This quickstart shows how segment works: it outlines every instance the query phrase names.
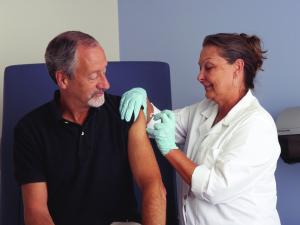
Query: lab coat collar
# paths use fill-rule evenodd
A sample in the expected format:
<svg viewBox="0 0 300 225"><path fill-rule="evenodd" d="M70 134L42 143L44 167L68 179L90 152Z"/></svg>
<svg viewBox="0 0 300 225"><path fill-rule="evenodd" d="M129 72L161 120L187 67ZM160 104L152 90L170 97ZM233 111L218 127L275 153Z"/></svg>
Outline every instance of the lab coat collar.
<svg viewBox="0 0 300 225"><path fill-rule="evenodd" d="M248 90L248 91L244 97L238 102L220 122L224 125L227 126L229 126L231 121L234 119L239 112L241 110L242 110L248 106L255 98L252 93L251 90ZM201 112L202 117L203 115L207 120L212 114L216 114L218 109L218 105L214 102L208 99L205 100L209 101L211 105L212 103L211 107L207 107L206 109Z"/></svg>
<svg viewBox="0 0 300 225"><path fill-rule="evenodd" d="M235 119L240 112L241 111L248 107L255 99L255 98L252 93L251 90L248 90L248 91L244 97L232 108L224 118L222 121L222 124L229 126L232 120Z"/></svg>
<svg viewBox="0 0 300 225"><path fill-rule="evenodd" d="M204 100L209 102L208 104L207 102L207 107L205 108L206 109L200 112L201 116L205 117L205 119L208 119L216 110L217 112L218 106L215 102L214 102L208 99L206 99Z"/></svg>

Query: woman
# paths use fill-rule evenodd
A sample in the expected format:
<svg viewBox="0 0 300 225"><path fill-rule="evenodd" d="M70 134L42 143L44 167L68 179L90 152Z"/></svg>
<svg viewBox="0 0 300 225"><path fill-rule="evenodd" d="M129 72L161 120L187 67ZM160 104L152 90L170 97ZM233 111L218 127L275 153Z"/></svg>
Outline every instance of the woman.
<svg viewBox="0 0 300 225"><path fill-rule="evenodd" d="M251 91L254 87L254 81L257 71L261 69L265 57L258 37L244 34L236 34L220 33L208 36L204 39L199 61L200 70L198 79L205 89L206 98L199 103L174 111L163 111L155 115L153 119L162 121L154 125L154 129L148 129L148 133L154 137L160 150L180 175L182 179L182 189L179 194L179 198L182 223L190 225L238 225L279 225L280 221L276 208L276 186L274 174L280 151L275 124L272 118L253 95ZM124 94L120 108L122 118L130 118L134 108L138 109L143 105L146 111L146 95L143 89L137 88ZM180 151L175 143L182 147Z"/></svg>

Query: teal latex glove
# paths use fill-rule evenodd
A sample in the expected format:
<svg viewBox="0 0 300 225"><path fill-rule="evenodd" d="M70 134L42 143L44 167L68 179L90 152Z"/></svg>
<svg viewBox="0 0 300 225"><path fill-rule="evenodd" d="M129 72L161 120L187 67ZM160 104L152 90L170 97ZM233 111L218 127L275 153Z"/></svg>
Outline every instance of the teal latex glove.
<svg viewBox="0 0 300 225"><path fill-rule="evenodd" d="M124 120L124 119L128 122L129 122L132 116L133 113L134 115L134 122L137 118L142 105L143 106L143 110L146 120L147 118L147 95L146 91L142 88L133 88L123 94L121 100L119 110L121 115L121 119Z"/></svg>
<svg viewBox="0 0 300 225"><path fill-rule="evenodd" d="M154 116L153 120L161 120L161 123L158 123L154 125L154 129L148 128L147 129L148 134L152 135L155 139L158 147L162 154L165 155L171 150L173 149L177 149L178 148L175 143L175 117L173 112L169 110L165 110L155 115Z"/></svg>

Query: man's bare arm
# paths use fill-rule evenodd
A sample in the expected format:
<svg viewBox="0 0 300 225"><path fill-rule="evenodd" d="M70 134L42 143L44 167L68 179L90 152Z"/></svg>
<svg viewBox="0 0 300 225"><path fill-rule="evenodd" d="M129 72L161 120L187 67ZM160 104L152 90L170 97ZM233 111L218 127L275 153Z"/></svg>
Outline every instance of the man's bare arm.
<svg viewBox="0 0 300 225"><path fill-rule="evenodd" d="M21 189L22 189L23 202L24 208L24 216L25 224L28 225L54 225L54 223L49 212L47 203L48 195L46 183L42 182L37 182L39 183L31 183L22 185Z"/></svg>
<svg viewBox="0 0 300 225"><path fill-rule="evenodd" d="M131 169L134 177L141 191L142 195L142 225L164 225L166 218L166 194L157 162L150 142L147 136L146 131L146 121L143 112L141 111L137 119L131 127L129 131L128 144L128 152Z"/></svg>

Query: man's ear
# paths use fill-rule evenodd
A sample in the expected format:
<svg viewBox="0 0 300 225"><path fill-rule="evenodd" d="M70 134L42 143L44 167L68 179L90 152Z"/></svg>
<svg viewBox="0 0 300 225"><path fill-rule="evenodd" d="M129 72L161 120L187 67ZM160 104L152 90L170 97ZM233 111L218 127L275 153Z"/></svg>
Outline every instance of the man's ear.
<svg viewBox="0 0 300 225"><path fill-rule="evenodd" d="M67 75L62 71L57 71L55 74L57 85L60 86L58 87L62 89L66 89L68 85L69 79Z"/></svg>

